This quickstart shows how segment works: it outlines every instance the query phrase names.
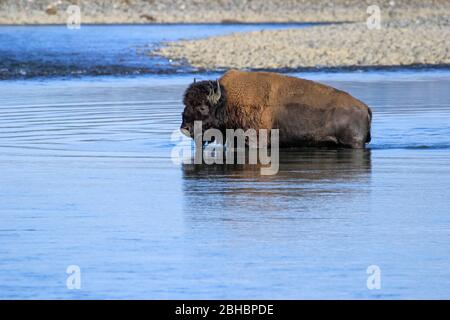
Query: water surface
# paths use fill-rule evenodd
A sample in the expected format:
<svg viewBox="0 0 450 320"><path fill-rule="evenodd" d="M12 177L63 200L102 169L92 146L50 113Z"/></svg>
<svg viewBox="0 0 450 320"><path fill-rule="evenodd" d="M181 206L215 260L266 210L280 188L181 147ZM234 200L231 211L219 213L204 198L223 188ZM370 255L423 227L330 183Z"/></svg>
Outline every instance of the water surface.
<svg viewBox="0 0 450 320"><path fill-rule="evenodd" d="M31 26L0 26L0 79L8 79L46 77L74 77L107 75L124 76L161 73L162 74L187 73L195 70L183 64L175 63L164 58L150 55L151 51L165 42L183 39L194 39L220 35L235 32L243 32L272 29L297 28L307 27L313 24L286 23L286 24L180 24L166 25L162 24L140 25L81 25L81 29L68 29L65 25Z"/></svg>
<svg viewBox="0 0 450 320"><path fill-rule="evenodd" d="M262 176L256 166L182 165L172 163L171 153L177 142L170 137L179 128L182 94L194 76L187 71L157 75L159 62L164 71L168 63L138 54L138 49L159 41L229 32L244 26L194 26L180 28L175 26L131 27L84 27L91 32L74 33L61 27L0 27L0 75L7 80L0 83L0 298L57 299L131 298L138 299L259 298L275 299L326 298L450 298L450 190L450 72L413 70L295 74L345 90L367 103L373 110L372 142L367 150L336 150L316 149L281 151L280 172L273 176ZM66 269L70 264L81 267L82 290L68 290ZM368 290L366 268L371 265L380 266L382 278L381 290ZM220 74L199 74L197 79L217 78ZM133 72L146 74L147 67L151 75L130 77ZM114 77L98 77L110 73Z"/></svg>
<svg viewBox="0 0 450 320"><path fill-rule="evenodd" d="M320 74L304 75L348 91L369 104L374 111L373 140L369 150L300 150L280 153L280 172L274 176L261 176L254 166L209 166L175 165L169 156L175 144L170 138L179 125L182 93L191 77L163 77L36 81L5 81L0 87L0 166L2 174L0 189L0 298L448 298L450 283L449 216L450 150L449 146L450 114L449 94L450 78L446 73L414 73L407 77L407 72L352 75ZM82 289L73 291L66 289L66 267L73 263L82 268ZM369 291L366 286L366 268L374 263L382 269L382 290Z"/></svg>

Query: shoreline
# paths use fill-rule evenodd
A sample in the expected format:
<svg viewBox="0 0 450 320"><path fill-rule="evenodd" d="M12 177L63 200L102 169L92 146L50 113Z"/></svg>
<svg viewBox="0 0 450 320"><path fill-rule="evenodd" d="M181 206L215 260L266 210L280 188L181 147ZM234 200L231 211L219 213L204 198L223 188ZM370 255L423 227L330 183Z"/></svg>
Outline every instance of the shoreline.
<svg viewBox="0 0 450 320"><path fill-rule="evenodd" d="M327 73L338 73L353 72L355 71L364 73L365 72L383 71L390 72L415 71L450 71L450 63L445 64L422 64L400 65L373 65L363 66L365 65L355 66L351 65L349 66L327 67L318 66L312 67L282 68L243 68L242 70L258 72L296 73L318 73L322 72ZM221 73L233 69L231 68L225 68L221 69L200 69L184 73L187 74L198 74ZM174 71L174 73L181 73L178 71Z"/></svg>
<svg viewBox="0 0 450 320"><path fill-rule="evenodd" d="M331 2L324 0L157 0L94 0L90 1L76 0L0 0L0 25L66 24L69 15L66 11L70 5L79 5L81 16L81 23L92 24L127 24L164 23L296 23L319 22L356 22L364 21L367 17L367 7L374 4L372 0L338 0ZM385 17L390 18L421 18L436 14L436 9L448 9L448 2L444 0L431 0L425 3L419 0L379 0L376 4L381 8Z"/></svg>
<svg viewBox="0 0 450 320"><path fill-rule="evenodd" d="M203 25L207 26L211 25L216 26L239 25L249 26L270 25L278 25L283 26L287 25L310 26L333 25L345 24L350 22L331 22L327 21L323 22L276 22L269 21L265 22L175 22L133 23L123 22L125 23L83 23L80 27L87 26L166 26L164 25L173 26L180 26ZM66 24L62 23L32 23L28 24L0 24L0 27L43 26L55 26L66 27Z"/></svg>
<svg viewBox="0 0 450 320"><path fill-rule="evenodd" d="M156 72L148 71L144 71L132 74L113 74L109 73L93 75L91 74L79 74L79 73L59 75L60 74L48 75L30 75L6 77L0 77L0 81L11 81L46 80L66 80L107 79L133 79L153 77L160 77L164 78L168 76L191 77L200 76L200 77L212 75L222 74L230 69L191 70L170 69ZM303 73L316 74L325 73L330 74L351 73L372 74L378 72L389 72L393 73L412 72L429 72L438 71L450 72L450 64L440 64L436 65L407 65L385 66L360 66L338 67L319 67L297 68L269 69L241 69L243 70L257 72L272 72L286 74L298 74Z"/></svg>
<svg viewBox="0 0 450 320"><path fill-rule="evenodd" d="M369 29L366 23L368 7L373 4L371 0L338 0L331 4L325 0L185 0L94 0L89 2L78 0L0 0L0 24L11 26L31 25L64 26L67 19L66 7L79 4L81 12L81 25L179 25L181 30L183 25L248 25L275 24L292 26L285 29L239 32L223 35L161 43L145 54L166 58L175 70L180 67L196 72L235 69L299 71L364 69L378 67L385 68L402 67L423 68L450 65L450 2L445 0L432 0L425 2L418 0L380 0L378 5L381 20L380 29Z"/></svg>
<svg viewBox="0 0 450 320"><path fill-rule="evenodd" d="M238 33L193 40L185 40L165 43L150 54L164 57L176 64L186 64L201 70L234 69L249 69L253 70L264 69L276 70L283 69L345 68L390 67L450 65L450 19L445 16L437 16L421 20L393 20L385 22L380 29L370 30L365 23L350 23L315 26L295 29L271 30Z"/></svg>
<svg viewBox="0 0 450 320"><path fill-rule="evenodd" d="M205 77L211 75L217 76L218 74L222 74L231 69L194 69L189 65L177 65L178 68L171 68L164 70L156 70L146 69L131 73L99 73L95 74L90 73L82 74L76 72L72 74L61 74L35 75L31 74L0 77L0 81L35 80L51 79L56 80L93 79L97 78L108 79L133 79L151 77L171 77L175 76L186 77L196 77L194 76ZM259 69L243 68L242 70L257 72L272 72L286 74L299 74L303 73L316 74L324 73L329 74L343 74L347 73L362 74L373 74L379 72L387 72L392 74L406 72L446 72L450 76L450 63L448 64L440 64L402 65L386 66L382 65L366 66L328 67L310 67L288 68L275 68Z"/></svg>

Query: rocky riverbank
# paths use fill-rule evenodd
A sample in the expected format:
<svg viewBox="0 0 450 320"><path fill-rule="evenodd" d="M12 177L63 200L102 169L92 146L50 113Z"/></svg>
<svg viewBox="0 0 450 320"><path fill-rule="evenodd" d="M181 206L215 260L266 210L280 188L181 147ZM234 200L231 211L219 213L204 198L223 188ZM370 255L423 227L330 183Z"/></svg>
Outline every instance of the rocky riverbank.
<svg viewBox="0 0 450 320"><path fill-rule="evenodd" d="M362 66L440 65L450 63L450 1L446 0L383 0L377 1L381 19L380 28L370 29L366 24L368 6L373 5L373 0L146 0L0 0L0 24L66 24L68 17L66 11L69 5L79 5L82 23L199 23L266 22L339 22L339 24L322 25L300 29L262 31L249 33L240 33L203 39L168 43L151 53L169 58L177 63L186 63L196 68L213 70L232 68L270 69Z"/></svg>
<svg viewBox="0 0 450 320"><path fill-rule="evenodd" d="M368 6L374 4L372 0L336 0L332 1L324 0L0 0L0 24L65 24L67 20L67 8L71 5L80 5L81 23L203 23L256 22L321 22L364 21L367 16L366 10ZM445 9L449 10L449 1L445 0L379 0L375 3L381 7L385 16L398 18L427 17Z"/></svg>
<svg viewBox="0 0 450 320"><path fill-rule="evenodd" d="M436 65L450 64L450 24L448 18L442 17L428 20L390 21L382 24L380 29L368 29L366 23L353 23L310 27L302 29L275 30L246 33L239 33L199 40L175 42L159 49L154 53L176 60L182 60L194 67L201 69L224 69L231 68L270 69L324 67L377 66Z"/></svg>
<svg viewBox="0 0 450 320"><path fill-rule="evenodd" d="M379 8L381 21L378 28L373 26L373 20L365 21L370 15L366 13L364 21L322 25L304 28L279 30L269 30L246 33L236 33L229 35L213 37L205 39L181 41L167 44L152 53L169 58L178 63L186 63L196 68L210 70L234 68L243 69L294 69L326 67L332 68L347 67L398 66L423 65L450 65L450 6L450 2L423 2L421 10L417 11L418 5L415 1L397 3L392 1ZM397 10L402 4L404 10ZM349 11L357 12L356 8Z"/></svg>

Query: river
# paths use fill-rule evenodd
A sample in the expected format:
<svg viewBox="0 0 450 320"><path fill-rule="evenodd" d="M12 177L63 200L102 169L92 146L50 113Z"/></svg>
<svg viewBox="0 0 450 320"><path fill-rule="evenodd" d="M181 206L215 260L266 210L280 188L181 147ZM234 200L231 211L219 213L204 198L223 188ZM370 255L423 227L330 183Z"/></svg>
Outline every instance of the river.
<svg viewBox="0 0 450 320"><path fill-rule="evenodd" d="M59 33L70 32L61 27L0 27L1 68L0 99L0 299L84 299L107 298L156 299L256 299L345 298L367 299L450 298L450 91L450 70L388 70L293 73L298 76L322 82L346 91L368 104L373 110L372 140L367 150L337 150L315 149L280 151L280 173L272 176L261 176L254 166L184 165L172 163L171 153L176 144L170 137L179 127L183 92L192 79L215 79L220 73L194 74L188 69L142 54L135 46L144 47L155 37L154 44L164 40L225 33L248 28L290 27L286 26L233 25L201 26L159 25L142 30L135 26L84 27L83 45L77 54L76 45L56 41ZM81 290L71 290L66 287L67 266L78 265L81 271ZM381 289L369 290L367 268L374 265L381 271ZM103 55L86 59L90 50ZM12 47L13 39L29 39ZM128 59L125 50L135 52ZM43 45L45 39L55 45ZM101 39L97 46L92 39Z"/></svg>

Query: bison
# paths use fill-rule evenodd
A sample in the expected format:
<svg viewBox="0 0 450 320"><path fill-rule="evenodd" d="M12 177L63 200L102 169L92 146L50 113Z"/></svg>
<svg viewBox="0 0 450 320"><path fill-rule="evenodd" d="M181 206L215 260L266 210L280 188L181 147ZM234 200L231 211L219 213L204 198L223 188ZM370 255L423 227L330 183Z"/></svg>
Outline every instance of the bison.
<svg viewBox="0 0 450 320"><path fill-rule="evenodd" d="M183 102L185 106L182 116L182 122L180 130L186 135L192 138L194 133L194 121L202 121L202 131L214 128L223 132L227 129L256 129L279 129L279 147L325 146L330 147L364 148L366 143L370 142L371 110L367 105L347 93L313 81L267 72L249 72L230 70L223 75L218 81L201 81L192 83L185 92Z"/></svg>

